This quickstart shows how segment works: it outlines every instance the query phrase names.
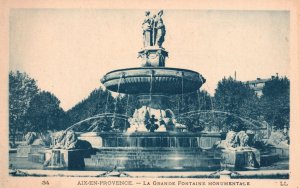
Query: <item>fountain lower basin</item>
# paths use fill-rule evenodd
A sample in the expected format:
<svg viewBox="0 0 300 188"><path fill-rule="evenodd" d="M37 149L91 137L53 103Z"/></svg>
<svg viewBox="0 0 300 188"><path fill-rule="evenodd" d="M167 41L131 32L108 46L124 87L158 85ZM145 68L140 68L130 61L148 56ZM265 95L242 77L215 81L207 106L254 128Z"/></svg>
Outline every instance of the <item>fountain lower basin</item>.
<svg viewBox="0 0 300 188"><path fill-rule="evenodd" d="M84 158L86 169L109 170L113 168L130 170L143 171L185 170L216 170L220 168L220 154L213 149L214 144L222 139L223 135L219 133L207 133L175 132L145 132L123 133L104 133L95 132L91 133L85 133L80 135L80 139L88 141L92 144L95 149L95 154L89 158Z"/></svg>
<svg viewBox="0 0 300 188"><path fill-rule="evenodd" d="M196 148L209 149L213 147L215 143L225 138L225 134L217 133L203 133L199 132L195 133L189 132L135 132L131 133L97 132L88 132L80 135L79 139L87 141L91 143L92 147L98 149L104 147L157 147L180 148Z"/></svg>
<svg viewBox="0 0 300 188"><path fill-rule="evenodd" d="M192 170L200 171L212 171L220 169L220 156L215 151L211 150L204 150L200 148L171 148L161 147L163 148L155 147L147 147L149 148L141 147L105 147L97 150L95 155L92 155L91 158L84 158L86 169L105 170L110 170L116 167L118 170L135 171L194 171Z"/></svg>

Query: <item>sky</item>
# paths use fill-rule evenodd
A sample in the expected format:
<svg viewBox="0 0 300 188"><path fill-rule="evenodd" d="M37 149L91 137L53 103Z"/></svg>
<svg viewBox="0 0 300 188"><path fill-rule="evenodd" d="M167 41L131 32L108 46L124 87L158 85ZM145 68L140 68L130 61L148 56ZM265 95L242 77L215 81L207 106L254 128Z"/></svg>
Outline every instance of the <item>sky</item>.
<svg viewBox="0 0 300 188"><path fill-rule="evenodd" d="M144 10L79 9L13 9L10 13L10 53L9 68L13 71L19 70L26 73L37 81L38 88L52 92L61 102L61 106L64 110L68 110L80 101L88 96L91 91L102 86L100 80L106 73L115 69L128 68L141 66L136 54L143 46L141 24L144 19ZM289 51L290 27L288 11L195 10L164 10L163 20L166 26L166 36L163 46L169 53L169 57L166 61L166 66L170 67L190 69L198 72L206 78L206 82L201 89L207 90L210 94L214 94L218 81L225 77L237 75L237 80L246 81L258 78L268 78L277 73L281 76L289 76L290 56ZM152 14L156 14L159 10L150 10Z"/></svg>

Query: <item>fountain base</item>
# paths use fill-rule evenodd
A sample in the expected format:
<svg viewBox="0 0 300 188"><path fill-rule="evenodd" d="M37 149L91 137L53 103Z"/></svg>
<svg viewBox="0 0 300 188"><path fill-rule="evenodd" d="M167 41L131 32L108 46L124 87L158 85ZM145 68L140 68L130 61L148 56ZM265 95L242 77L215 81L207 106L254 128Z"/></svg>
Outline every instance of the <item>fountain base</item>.
<svg viewBox="0 0 300 188"><path fill-rule="evenodd" d="M122 133L94 132L89 133L80 134L79 139L81 140L85 140L91 143L92 147L97 149L101 149L103 147L157 147L182 148L194 148L211 149L217 141L218 142L225 137L225 134L219 133L205 133L197 132L199 133L185 132L144 132Z"/></svg>
<svg viewBox="0 0 300 188"><path fill-rule="evenodd" d="M105 147L97 150L96 154L91 156L91 158L86 158L85 161L86 169L93 170L110 170L116 167L117 169L121 170L132 171L130 170L139 171L194 171L192 170L212 171L220 169L220 158L215 157L215 152L208 150L203 150L200 148L169 148L165 147L161 148L147 148L139 147L135 148L115 147Z"/></svg>
<svg viewBox="0 0 300 188"><path fill-rule="evenodd" d="M37 145L20 145L22 146L18 146L17 151L17 157L27 157L31 154L41 152L45 150L46 149L45 146Z"/></svg>
<svg viewBox="0 0 300 188"><path fill-rule="evenodd" d="M121 169L143 171L153 171L157 170L161 171L168 170L216 170L220 168L220 158L221 154L216 153L213 147L215 143L221 140L221 133L202 133L180 132L135 132L133 133L87 133L80 135L79 139L86 140L97 140L97 147L91 143L96 150L96 154L84 159L86 169L90 170L94 169L101 170L110 170L115 167ZM100 142L102 146L98 146Z"/></svg>
<svg viewBox="0 0 300 188"><path fill-rule="evenodd" d="M221 166L228 169L234 170L238 170L250 168L258 168L260 165L260 153L257 149L253 148L245 148L242 150L222 150L221 159Z"/></svg>
<svg viewBox="0 0 300 188"><path fill-rule="evenodd" d="M92 149L74 149L70 150L60 149L50 149L45 151L45 155L44 168L47 169L61 169L78 170L82 169L85 167L84 158L89 157L90 157L92 153Z"/></svg>

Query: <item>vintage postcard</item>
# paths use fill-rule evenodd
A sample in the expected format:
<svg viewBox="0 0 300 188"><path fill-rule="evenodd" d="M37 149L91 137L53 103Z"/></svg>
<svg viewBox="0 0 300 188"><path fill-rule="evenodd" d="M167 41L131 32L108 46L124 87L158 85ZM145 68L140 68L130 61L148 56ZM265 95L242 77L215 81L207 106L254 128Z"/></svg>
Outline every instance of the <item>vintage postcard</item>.
<svg viewBox="0 0 300 188"><path fill-rule="evenodd" d="M1 29L1 124L1 187L273 187L299 187L299 127L299 63L298 59L299 7L295 1L225 1L189 1L40 1L34 0L26 2L2 0Z"/></svg>

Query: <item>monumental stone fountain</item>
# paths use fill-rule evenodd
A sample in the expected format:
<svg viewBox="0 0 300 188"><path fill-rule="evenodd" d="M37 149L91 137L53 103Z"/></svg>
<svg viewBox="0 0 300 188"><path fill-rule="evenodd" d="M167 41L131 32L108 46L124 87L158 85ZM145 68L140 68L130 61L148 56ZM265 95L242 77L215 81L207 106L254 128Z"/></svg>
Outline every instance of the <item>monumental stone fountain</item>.
<svg viewBox="0 0 300 188"><path fill-rule="evenodd" d="M146 12L146 17L142 25L143 31L144 46L138 53L141 66L132 68L114 70L106 74L101 81L108 90L133 96L138 99L139 105L132 115L128 120L129 125L124 133L120 131L110 132L97 132L86 127L87 124L83 124L85 131L78 131L76 127L89 120L104 117L106 113L87 118L76 123L65 130L49 134L30 132L25 136L27 142L17 148L17 157L27 158L30 162L42 163L44 169L95 170L106 170L108 174L116 170L123 171L165 171L181 170L186 171L202 171L206 170L213 171L226 169L243 170L256 169L262 166L270 165L279 160L289 160L289 144L287 135L283 132L274 130L267 141L264 150L254 149L253 138L254 134L246 130L239 131L229 130L225 138L217 129L212 132L189 132L186 125L178 123L173 111L168 107L169 99L179 94L183 94L197 91L205 82L204 77L197 72L185 69L166 67L166 60L168 53L162 45L164 41L166 32L162 17L164 11L160 11L155 15L150 16L150 12ZM114 119L111 127L115 126Z"/></svg>
<svg viewBox="0 0 300 188"><path fill-rule="evenodd" d="M107 73L101 80L104 86L109 90L114 92L132 95L136 96L140 104L139 108L135 110L133 116L128 119L130 125L125 133L120 133L94 133L86 133L81 135L80 139L89 141L96 149L96 153L89 158L84 159L86 168L105 169L110 169L114 167L121 169L132 170L215 170L220 168L220 156L215 156L215 153L211 149L216 142L221 140L220 133L196 133L184 131L186 126L178 123L174 114L171 109L167 109L169 98L177 94L182 94L197 91L205 82L205 78L197 72L185 69L166 67L165 61L168 56L166 49L162 47L165 37L166 32L162 17L164 11L159 11L156 15L150 16L150 12L146 12L146 17L142 25L143 30L144 46L138 53L141 63L140 67L115 70Z"/></svg>
<svg viewBox="0 0 300 188"><path fill-rule="evenodd" d="M213 171L223 169L249 169L258 168L262 163L266 164L279 154L285 159L288 155L288 147L276 148L265 155L261 155L260 151L251 146L251 136L245 131L236 132L232 130L227 133L226 138L221 139L221 133L217 131L213 132L189 132L186 125L178 123L172 109L168 108L169 99L175 95L196 92L205 82L204 76L191 70L167 67L165 61L169 54L162 46L166 33L165 26L162 19L163 11L159 11L156 15L150 16L150 12L146 12L146 17L142 25L143 30L144 46L138 53L141 63L141 67L114 70L106 74L101 80L104 86L111 91L131 95L138 99L139 105L132 115L128 120L129 125L124 133L120 131L110 132L90 132L90 127L84 129L84 133L76 131L76 127L91 119L102 117L97 115L78 122L65 130L46 135L31 132L26 135L26 144L18 147L17 157L27 157L30 162L42 163L45 169L66 169L105 170L109 172L113 170L158 171L166 171L180 170L187 171L194 170L199 171L208 170ZM278 137L282 138L279 142L286 147L285 138L275 131L267 144L278 145ZM114 119L111 126L115 126Z"/></svg>

